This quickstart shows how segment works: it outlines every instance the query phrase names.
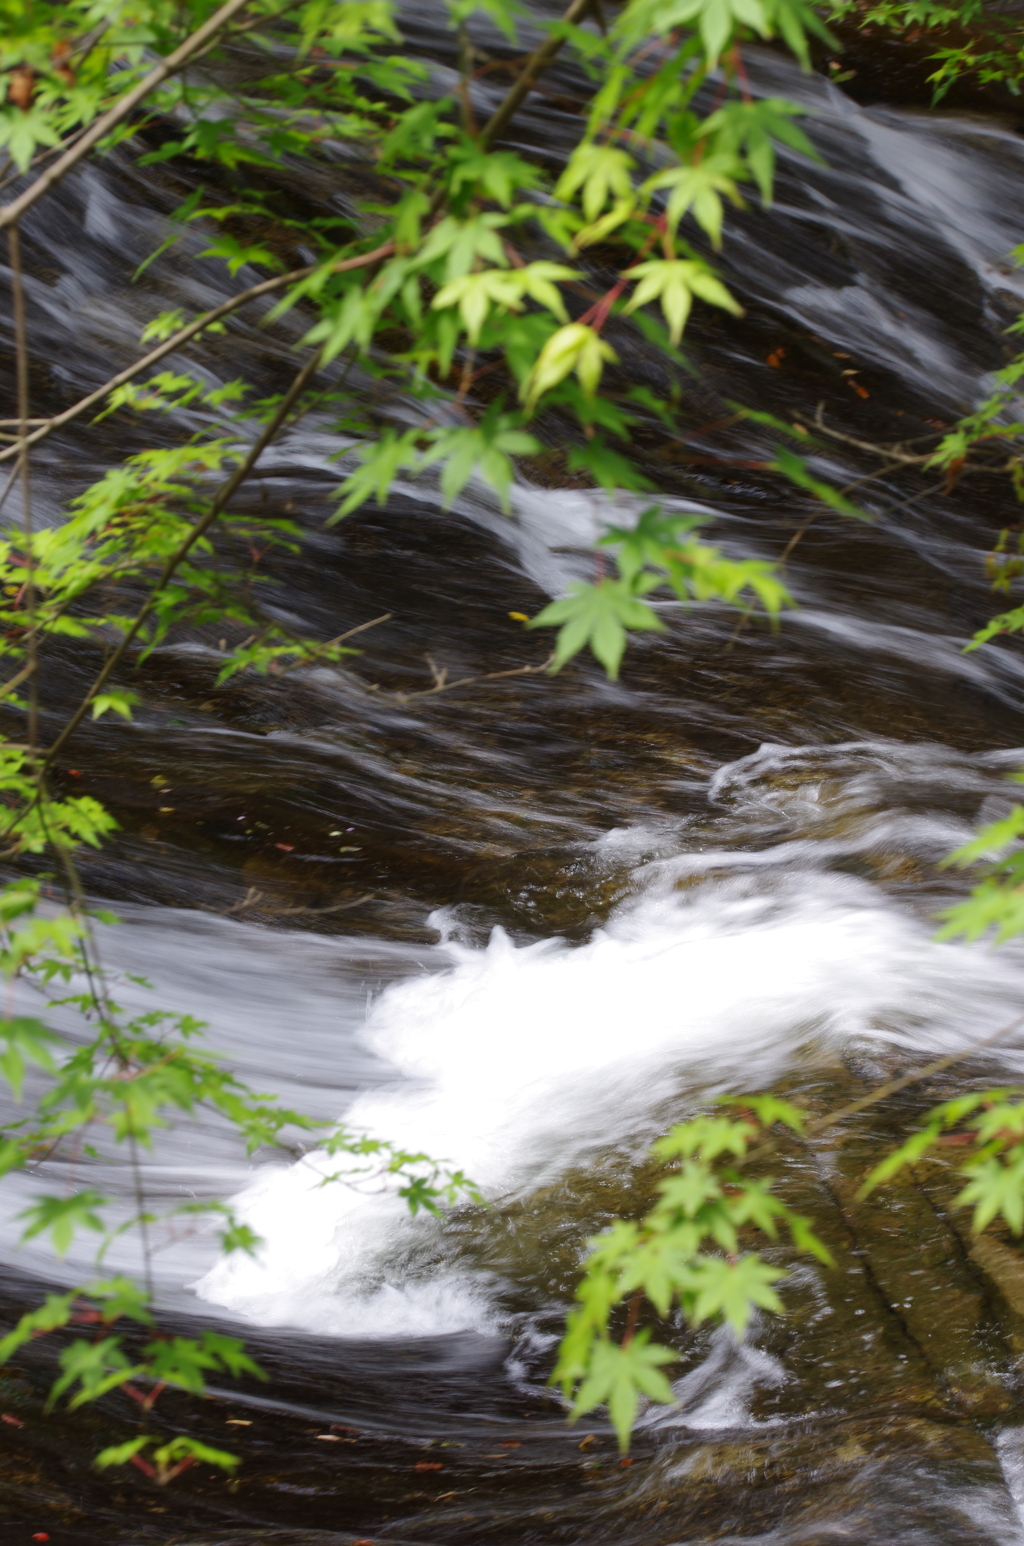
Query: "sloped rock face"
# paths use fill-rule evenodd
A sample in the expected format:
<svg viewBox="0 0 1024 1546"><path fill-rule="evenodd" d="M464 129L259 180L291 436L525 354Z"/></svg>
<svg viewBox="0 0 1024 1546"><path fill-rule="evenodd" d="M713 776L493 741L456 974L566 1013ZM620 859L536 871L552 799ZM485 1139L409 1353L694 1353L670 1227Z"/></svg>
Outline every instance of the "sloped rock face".
<svg viewBox="0 0 1024 1546"><path fill-rule="evenodd" d="M1019 1531L1014 1501L1021 1461L1024 1408L1024 1253L1006 1231L971 1237L969 1213L953 1206L963 1184L954 1174L956 1150L920 1163L863 1201L857 1196L865 1176L927 1106L973 1083L966 1077L944 1087L913 1091L842 1125L811 1145L797 1146L773 1166L787 1201L812 1216L835 1258L834 1269L797 1267L785 1291L787 1318L763 1322L753 1340L778 1362L779 1378L761 1386L749 1405L752 1420L762 1431L706 1442L690 1454L663 1461L666 1483L686 1488L686 1514L695 1506L704 1521L697 1538L721 1539L769 1532L773 1542L812 1542L848 1538L894 1541L990 1541ZM827 1079L812 1102L819 1112L863 1093L859 1079ZM721 1513L725 1495L735 1500L732 1524ZM715 1478L719 1516L710 1521Z"/></svg>
<svg viewBox="0 0 1024 1546"><path fill-rule="evenodd" d="M527 1382L513 1372L502 1409L448 1401L445 1370L408 1343L395 1342L392 1358L405 1372L410 1418L400 1434L354 1418L381 1371L357 1345L330 1343L328 1372L322 1345L251 1336L253 1350L269 1368L280 1410L235 1403L169 1403L166 1419L209 1443L229 1443L245 1459L238 1491L198 1474L159 1492L137 1474L122 1473L113 1488L91 1470L91 1455L131 1418L117 1394L91 1413L43 1416L52 1353L40 1342L25 1368L0 1388L4 1407L18 1420L2 1429L0 1518L80 1546L102 1539L124 1546L349 1546L355 1541L483 1546L539 1546L591 1542L630 1546L693 1546L706 1542L825 1546L842 1541L924 1546L988 1546L1020 1537L1014 1494L1024 1477L1024 1260L1018 1241L998 1229L973 1239L967 1214L955 1208L957 1149L940 1151L864 1201L856 1195L866 1174L930 1105L960 1090L992 1082L982 1066L884 1102L808 1143L786 1140L768 1165L786 1202L812 1217L836 1259L832 1269L808 1264L780 1245L769 1250L791 1273L783 1288L786 1316L761 1318L740 1348L724 1330L669 1330L680 1351L676 1408L650 1410L640 1424L630 1464L623 1467L602 1417L572 1430L539 1391L551 1353L542 1351ZM577 1172L548 1189L449 1227L466 1232L467 1260L517 1286L520 1311L566 1302L582 1241L615 1212L643 1207L655 1176L625 1161L598 1171ZM821 1067L779 1090L818 1113L841 1107L881 1080L875 1059L869 1072ZM502 1384L496 1366L480 1377L492 1389ZM224 1428L241 1412L248 1424Z"/></svg>

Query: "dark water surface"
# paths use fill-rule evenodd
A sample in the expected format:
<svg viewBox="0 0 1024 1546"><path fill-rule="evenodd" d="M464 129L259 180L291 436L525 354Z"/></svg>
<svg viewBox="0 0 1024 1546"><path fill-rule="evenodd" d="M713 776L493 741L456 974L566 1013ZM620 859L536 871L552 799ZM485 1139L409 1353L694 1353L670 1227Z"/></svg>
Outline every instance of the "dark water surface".
<svg viewBox="0 0 1024 1546"><path fill-rule="evenodd" d="M619 685L589 664L408 700L431 684L427 655L452 678L539 664L547 644L512 621L590 570L592 538L640 507L572 484L560 455L572 428L554 421L506 520L478 487L446 514L428 483L326 529L340 438L313 414L278 443L243 497L252 508L291 512L309 533L302 555L268 560L277 611L326 639L387 612L349 669L214 686L220 655L213 635L167 645L143 669L145 704L132 724L83 725L62 776L110 805L123 830L84 870L90 891L119 905L107 959L153 979L158 1002L208 1019L210 1040L259 1088L451 1159L478 1179L492 1206L411 1222L392 1197L321 1185L322 1157L246 1163L215 1122L165 1135L147 1171L156 1198L233 1193L267 1243L259 1263L221 1262L202 1235L161 1239L158 1284L172 1322L239 1322L273 1378L197 1406L162 1398L162 1432L187 1431L245 1455L238 1484L195 1472L162 1493L134 1472L97 1479L89 1457L135 1421L124 1396L76 1417L41 1416L49 1344L0 1374L0 1516L5 1546L44 1530L55 1543L453 1543L634 1543L1017 1542L1024 1539L1024 1267L1012 1242L971 1243L938 1162L878 1204L855 1201L859 1177L914 1111L967 1080L1020 1075L1021 1050L988 1057L779 1162L785 1198L820 1219L838 1267L793 1270L784 1320L757 1324L741 1348L725 1332L678 1330L678 1407L646 1413L627 1469L601 1421L572 1431L544 1385L587 1235L646 1196L645 1143L711 1089L776 1085L824 1110L930 1053L965 1046L1018 1014L1024 977L1020 951L934 945L930 917L958 885L937 863L979 821L1008 807L1007 773L1024 762L1024 659L1011 641L964 656L961 647L993 609L983 556L1018 511L999 479L964 480L951 496L902 473L862 486L869 525L844 521L747 464L771 456L772 441L755 425L723 425L733 398L807 423L822 403L826 424L856 441L932 435L978 400L1013 349L1003 333L1024 295L1007 253L1024 237L1024 142L1012 117L879 104L859 70L858 103L767 52L751 61L756 89L807 102L825 167L783 156L775 209L730 215L722 267L747 316L697 315L687 339L698 374L681 378L680 438L650 424L639 431L645 468L667 499L716 511L713 537L730 551L777 557L812 516L786 567L799 607L774 635L716 607L663 611L669 634L632 643ZM140 328L160 309L215 304L228 282L187 240L126 288L125 267L153 250L187 185L124 156L80 172L28 224L36 412L66 404L135 354ZM37 457L36 496L46 517L154 428L112 419L47 442ZM248 312L189 358L215 382L242 374L268 390L283 381L301 318L264 330ZM572 142L584 84L562 65L516 123L521 143L556 160ZM39 1177L7 1184L3 1316L35 1302L54 1268L44 1253L14 1252L15 1214ZM274 176L294 201L348 208L367 186L340 150L334 173ZM96 667L78 646L55 662L46 687L55 727ZM443 90L454 64L451 38L424 6L406 29ZM621 385L666 385L658 361L615 330ZM843 484L872 471L872 458L837 439L815 469ZM125 1177L95 1165L89 1183L117 1192ZM198 422L185 413L160 425L169 443Z"/></svg>

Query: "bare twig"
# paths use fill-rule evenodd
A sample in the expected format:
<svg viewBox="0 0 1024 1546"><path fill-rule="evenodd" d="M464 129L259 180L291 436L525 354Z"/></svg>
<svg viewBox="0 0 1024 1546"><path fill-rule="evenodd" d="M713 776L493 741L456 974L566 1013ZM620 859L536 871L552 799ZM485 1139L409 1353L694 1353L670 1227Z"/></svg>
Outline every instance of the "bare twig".
<svg viewBox="0 0 1024 1546"><path fill-rule="evenodd" d="M824 423L823 416L824 402L818 404L814 421L815 428L821 433L834 440L874 454L889 457L899 464L918 465L928 460L932 453L912 454L904 452L900 443L894 446L884 446L852 437L827 427ZM922 436L917 439L934 438L931 436ZM944 432L937 430L936 435Z"/></svg>
<svg viewBox="0 0 1024 1546"><path fill-rule="evenodd" d="M468 677L449 682L447 678L447 668L439 669L428 654L426 658L434 679L434 685L429 689L408 693L394 693L385 695L403 704L413 700L432 696L461 687L485 681L497 680L531 674L536 674L546 671L550 666L554 658L554 651L542 663L535 665L527 665L503 671L482 674ZM374 691L379 690L375 687L368 689Z"/></svg>
<svg viewBox="0 0 1024 1546"><path fill-rule="evenodd" d="M531 55L515 83L481 132L480 143L485 146L500 135L522 103L532 90L536 81L553 61L565 41L562 36L549 36L547 40ZM563 24L573 24L580 20L591 7L593 0L572 0L571 4L560 19Z"/></svg>
<svg viewBox="0 0 1024 1546"><path fill-rule="evenodd" d="M361 633L381 623L391 620L394 614L388 612L357 626L319 645L310 646L308 654L298 658L282 667L276 674L279 678L299 668L313 664L328 650ZM279 623L274 625L280 627Z"/></svg>
<svg viewBox="0 0 1024 1546"><path fill-rule="evenodd" d="M788 541L778 561L779 567L784 567L787 560L809 527L821 512L816 509L808 516Z"/></svg>
<svg viewBox="0 0 1024 1546"><path fill-rule="evenodd" d="M100 691L152 613L157 599L195 544L213 524L275 436L319 366L322 351L318 350L300 371L269 422L250 450L245 460L219 489L205 513L194 525L173 555L168 559L159 578L115 650L111 654L77 709L48 750L45 761L49 766L80 723L96 693Z"/></svg>
<svg viewBox="0 0 1024 1546"><path fill-rule="evenodd" d="M273 916L324 915L344 911L374 900L373 894L366 894L324 907L297 906L293 907L270 907L261 909L265 914ZM265 899L265 894L251 886L244 899L225 910L223 916L235 914L256 906Z"/></svg>

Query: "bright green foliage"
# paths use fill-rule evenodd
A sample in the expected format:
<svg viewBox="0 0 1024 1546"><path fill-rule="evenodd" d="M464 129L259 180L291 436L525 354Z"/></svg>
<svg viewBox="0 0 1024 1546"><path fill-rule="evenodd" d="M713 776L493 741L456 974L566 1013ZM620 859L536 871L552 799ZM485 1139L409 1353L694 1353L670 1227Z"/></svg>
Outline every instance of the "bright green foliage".
<svg viewBox="0 0 1024 1546"><path fill-rule="evenodd" d="M553 673L588 645L613 681L617 678L627 639L627 630L649 630L664 631L664 625L649 605L639 599L635 589L623 580L603 579L592 585L577 582L570 595L545 607L530 623L529 627L560 626L551 668Z"/></svg>
<svg viewBox="0 0 1024 1546"><path fill-rule="evenodd" d="M265 1380L267 1376L245 1352L240 1340L205 1330L199 1339L176 1337L147 1345L146 1377L155 1381L173 1385L195 1394L203 1394L206 1377L209 1373L222 1372L236 1378L248 1373Z"/></svg>
<svg viewBox="0 0 1024 1546"><path fill-rule="evenodd" d="M547 309L562 321L567 321L567 314L556 281L562 282L580 277L576 271L563 265L547 262L535 262L517 269L500 268L479 270L452 280L440 290L431 303L434 309L441 310L456 305L472 346L479 343L481 330L492 306L521 312L528 297Z"/></svg>
<svg viewBox="0 0 1024 1546"><path fill-rule="evenodd" d="M941 939L963 937L970 941L978 939L994 927L996 944L1024 932L1024 849L1017 841L1024 833L1024 806L1014 805L1007 816L980 829L972 840L951 854L945 862L963 869L984 860L986 875L965 901L952 905L939 915L946 920L938 935Z"/></svg>
<svg viewBox="0 0 1024 1546"><path fill-rule="evenodd" d="M0 1071L8 1083L16 1101L21 1101L26 1064L32 1063L51 1073L55 1067L51 1049L59 1038L40 1021L23 1017L0 1021L0 1040L3 1044L3 1050L0 1054Z"/></svg>
<svg viewBox="0 0 1024 1546"><path fill-rule="evenodd" d="M182 1436L162 1445L152 1435L140 1435L122 1444L108 1447L97 1455L94 1464L100 1470L133 1462L159 1485L166 1485L194 1463L206 1463L232 1474L240 1462L239 1458L228 1452L215 1449L187 1436ZM148 1458L143 1458L148 1450Z"/></svg>
<svg viewBox="0 0 1024 1546"><path fill-rule="evenodd" d="M438 461L442 462L441 488L445 506L449 508L475 472L491 485L499 495L503 509L508 512L514 473L513 455L532 455L542 448L535 437L516 427L516 416L503 413L497 405L491 408L473 428L437 430L434 443L422 456L419 466L424 468Z"/></svg>
<svg viewBox="0 0 1024 1546"><path fill-rule="evenodd" d="M66 1198L44 1197L19 1214L19 1218L28 1220L21 1238L25 1241L45 1232L49 1233L58 1256L64 1256L72 1241L76 1228L86 1228L102 1234L104 1226L95 1210L105 1205L107 1200L91 1188Z"/></svg>
<svg viewBox="0 0 1024 1546"><path fill-rule="evenodd" d="M980 0L961 0L953 5L940 0L876 0L864 5L855 0L829 0L829 14L838 18L854 17L860 27L885 28L899 33L934 34L937 41L956 33L956 41L937 48L929 57L938 65L928 78L934 87L933 102L937 104L959 78L973 76L981 85L1004 84L1016 95L1024 81L1024 45L1016 15L984 7Z"/></svg>
<svg viewBox="0 0 1024 1546"><path fill-rule="evenodd" d="M771 1093L750 1096L722 1097L723 1104L734 1105L751 1110L764 1128L778 1123L789 1128L797 1134L801 1134L806 1124L806 1112Z"/></svg>
<svg viewBox="0 0 1024 1546"><path fill-rule="evenodd" d="M398 1182L397 1190L414 1216L421 1210L439 1216L444 1204L451 1205L462 1196L481 1204L484 1199L475 1185L461 1170L453 1170L425 1153L408 1151L388 1141L354 1133L340 1126L321 1144L324 1152L332 1156L341 1152L368 1163L355 1163L324 1177L319 1184L325 1186L341 1181L354 1186L376 1188L387 1183L387 1177Z"/></svg>
<svg viewBox="0 0 1024 1546"><path fill-rule="evenodd" d="M731 560L695 536L695 528L708 519L704 515L666 514L654 506L644 512L632 530L612 528L600 541L600 546L613 549L619 578L605 577L590 585L577 581L569 596L548 605L529 623L530 627L559 626L551 670L555 672L588 645L613 680L617 678L629 630L664 631L665 625L644 597L667 586L681 602L717 600L733 604L760 603L771 619L792 602L773 565L761 560Z"/></svg>
<svg viewBox="0 0 1024 1546"><path fill-rule="evenodd" d="M742 309L722 284L704 264L693 260L675 259L671 260L650 260L627 270L627 277L640 281L626 309L627 313L657 298L670 328L670 340L675 345L679 344L695 296L738 315L742 315Z"/></svg>
<svg viewBox="0 0 1024 1546"><path fill-rule="evenodd" d="M951 1131L963 1136L970 1145L956 1172L968 1181L956 1199L956 1207L973 1206L972 1229L978 1234L999 1217L1016 1234L1024 1233L1024 1090L1007 1088L979 1092L943 1103L927 1113L920 1128L871 1171L860 1192L864 1196L928 1154Z"/></svg>
<svg viewBox="0 0 1024 1546"><path fill-rule="evenodd" d="M50 1295L39 1309L24 1314L15 1327L0 1340L0 1365L5 1364L16 1350L36 1336L66 1326L70 1318L77 1295L73 1292L65 1295Z"/></svg>
<svg viewBox="0 0 1024 1546"><path fill-rule="evenodd" d="M606 1405L624 1451L637 1414L640 1394L670 1405L673 1399L672 1389L660 1367L675 1360L669 1349L650 1344L647 1330L637 1333L628 1343L601 1342L595 1346L587 1371L573 1402L572 1416L573 1420L601 1405Z"/></svg>
<svg viewBox="0 0 1024 1546"><path fill-rule="evenodd" d="M51 1388L48 1403L48 1409L77 1384L78 1388L68 1401L68 1410L73 1410L146 1373L142 1363L133 1365L121 1348L119 1339L114 1336L92 1341L78 1339L62 1350L59 1356L61 1373Z"/></svg>
<svg viewBox="0 0 1024 1546"><path fill-rule="evenodd" d="M968 899L944 909L938 916L945 920L937 935L940 940L962 937L969 942L981 938L991 929L995 929L995 943L1000 944L1024 932L1024 865L1007 861L997 872L974 887Z"/></svg>
<svg viewBox="0 0 1024 1546"><path fill-rule="evenodd" d="M736 1098L749 1114L739 1118L708 1114L676 1126L652 1147L652 1158L676 1166L657 1184L658 1202L638 1223L619 1220L593 1241L552 1378L572 1401L573 1418L606 1403L623 1450L627 1450L641 1395L666 1403L674 1399L661 1367L676 1360L672 1349L652 1341L653 1329L637 1327L646 1301L663 1323L676 1304L690 1326L721 1318L741 1338L755 1309L780 1314L783 1305L773 1285L787 1274L744 1246L755 1232L774 1241L784 1225L796 1250L831 1265L831 1255L803 1216L794 1213L772 1193L772 1179L747 1180L737 1168L776 1123L799 1133L806 1118L799 1108L767 1094ZM629 1306L624 1328L620 1330L623 1305Z"/></svg>
<svg viewBox="0 0 1024 1546"><path fill-rule="evenodd" d="M615 351L594 328L580 323L571 323L558 330L544 344L533 370L522 385L520 395L524 399L528 416L532 415L542 397L553 390L571 373L575 373L586 396L592 397L598 389L606 361L615 362L618 358Z"/></svg>
<svg viewBox="0 0 1024 1546"><path fill-rule="evenodd" d="M588 226L592 226L609 202L632 211L637 201L631 175L638 163L627 152L613 145L583 142L573 152L554 190L555 197L569 202L579 191L583 214Z"/></svg>
<svg viewBox="0 0 1024 1546"><path fill-rule="evenodd" d="M806 135L790 120L806 111L798 105L776 97L757 101L733 101L714 112L702 125L702 135L713 139L716 148L727 154L743 155L751 175L757 182L765 208L771 204L775 164L775 141L780 142L821 165L822 159Z"/></svg>

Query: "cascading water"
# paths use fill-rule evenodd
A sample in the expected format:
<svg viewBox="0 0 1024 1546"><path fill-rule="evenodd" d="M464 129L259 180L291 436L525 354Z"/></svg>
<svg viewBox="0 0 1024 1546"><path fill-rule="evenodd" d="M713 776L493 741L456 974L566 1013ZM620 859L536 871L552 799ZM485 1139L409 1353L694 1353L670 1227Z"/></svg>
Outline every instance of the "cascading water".
<svg viewBox="0 0 1024 1546"><path fill-rule="evenodd" d="M611 1472L603 1430L583 1452L542 1387L584 1239L632 1196L646 1143L708 1092L778 1084L822 1100L901 1061L970 1044L1019 1014L1024 967L1018 951L933 944L934 917L956 886L938 861L1013 796L1005 776L1024 761L1024 670L1013 648L960 649L992 609L980 558L1006 518L994 489L916 497L891 476L863 490L871 526L819 515L794 548L786 574L801 607L774 637L709 608L664 613L669 635L632 644L619 685L587 666L416 703L387 692L429 685L424 652L460 677L544 658L508 621L586 570L592 538L638 505L584 490L519 487L509 522L473 489L446 515L428 486L399 488L388 513L365 510L329 532L321 525L339 444L327 421L306 420L273 450L252 496L290 510L310 529L305 556L274 561L280 611L334 633L388 611L349 679L311 672L290 693L238 683L214 690L212 650L167 647L147 666L147 702L134 724L83 727L76 772L123 820L117 844L88 862L89 886L123 903L107 959L152 978L155 1003L196 1013L243 1076L304 1108L445 1158L472 1174L492 1206L412 1221L392 1191L323 1180L338 1167L318 1152L244 1166L216 1125L164 1135L147 1169L159 1196L232 1192L264 1243L256 1259L217 1259L205 1237L176 1238L156 1255L161 1293L178 1314L244 1319L276 1376L265 1403L234 1404L287 1457L251 1493L229 1540L256 1540L254 1522L295 1525L290 1543L349 1542L348 1528L398 1542L657 1541L1018 1541L1022 1423L1014 1367L980 1303L983 1266L932 1205L904 1197L890 1220L852 1219L843 1143L792 1166L834 1223L837 1271L793 1276L787 1322L757 1325L741 1350L723 1332L690 1339L678 1385L679 1409L646 1416L635 1468ZM784 157L775 209L733 217L722 265L749 318L695 321L689 423L714 425L729 398L808 419L824 401L826 422L857 438L892 438L962 412L984 391L1023 291L1006 253L1023 237L1024 142L1005 121L854 106L839 90L767 53L756 62L755 87L808 103L825 167ZM178 197L116 158L83 174L32 220L34 348L57 394L93 385L157 309L217 303L225 280L213 263L158 261L131 292L113 288L109 249L146 256ZM751 453L749 428L696 435L704 463L675 462L671 440L649 452L667 498L716 512L715 540L776 558L813 509L713 459ZM274 381L292 336L239 321L199 361L212 380L247 372ZM103 424L42 453L38 482L52 514L111 454ZM288 1447L296 1423L352 1422L364 1432L344 1477ZM555 154L570 130L558 107L534 98L517 132ZM445 1474L428 1494L380 1479L443 1442ZM839 441L818 469L847 482L872 466ZM109 1521L77 1524L68 1541L129 1540ZM436 19L412 19L426 56L448 47ZM73 695L88 664L70 655L53 696ZM8 1190L7 1245L29 1182ZM42 1275L48 1260L26 1249L16 1260ZM1013 1042L998 1066L1020 1072Z"/></svg>

